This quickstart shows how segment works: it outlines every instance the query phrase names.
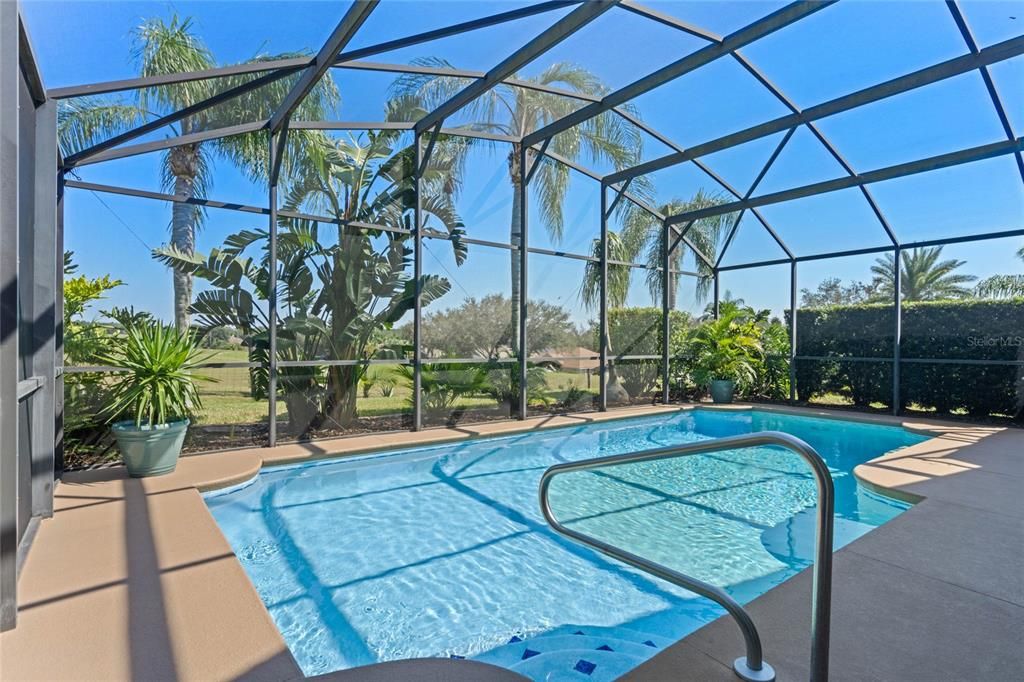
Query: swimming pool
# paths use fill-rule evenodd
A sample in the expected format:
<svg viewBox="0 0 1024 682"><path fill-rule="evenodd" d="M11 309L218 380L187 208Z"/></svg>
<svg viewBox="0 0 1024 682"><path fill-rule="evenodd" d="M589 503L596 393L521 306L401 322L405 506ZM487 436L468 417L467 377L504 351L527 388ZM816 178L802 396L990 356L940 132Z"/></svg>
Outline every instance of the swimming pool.
<svg viewBox="0 0 1024 682"><path fill-rule="evenodd" d="M539 475L551 464L755 431L778 430L800 437L817 449L832 470L836 494L836 548L898 515L906 505L866 492L851 474L857 463L925 439L896 427L750 411L695 410L268 469L247 487L208 496L206 501L305 674L309 675L394 659L432 656L473 658L509 667L533 679L610 680L723 613L716 604L630 568L554 534L543 520L536 500ZM815 482L798 455L767 446L562 475L551 484L554 511L569 525L687 574L723 587L741 602L749 601L807 566L813 554Z"/></svg>

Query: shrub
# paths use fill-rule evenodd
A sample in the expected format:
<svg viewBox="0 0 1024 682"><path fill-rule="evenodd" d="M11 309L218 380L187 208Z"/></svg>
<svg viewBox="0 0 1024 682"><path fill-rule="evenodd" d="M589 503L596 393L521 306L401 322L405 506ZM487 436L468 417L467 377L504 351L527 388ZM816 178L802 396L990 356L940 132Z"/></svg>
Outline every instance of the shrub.
<svg viewBox="0 0 1024 682"><path fill-rule="evenodd" d="M478 365L469 365L458 363L431 363L421 365L422 409L426 415L433 417L446 416L460 398L481 393L487 386L488 379L486 367ZM400 366L395 370L410 386L414 387L414 371L412 366ZM413 405L414 395L409 395L408 404Z"/></svg>
<svg viewBox="0 0 1024 682"><path fill-rule="evenodd" d="M510 364L491 372L486 384L483 388L483 392L491 397L500 405L508 409L511 414L519 411L520 399L520 381L518 364ZM527 368L527 404L538 403L548 404L552 399L547 394L546 374L551 370L545 366L532 366Z"/></svg>
<svg viewBox="0 0 1024 682"><path fill-rule="evenodd" d="M900 398L902 408L912 403L941 412L964 410L973 415L1005 414L1021 419L1024 388L1021 366L913 362L917 359L1000 361L1024 359L1024 299L978 300L903 303ZM833 361L797 361L797 392L801 401L827 391L847 392L858 406L875 402L892 403L892 362L894 334L894 307L887 305L855 305L799 310L798 314L797 355L879 358L882 362Z"/></svg>
<svg viewBox="0 0 1024 682"><path fill-rule="evenodd" d="M608 312L610 356L631 355L660 355L662 334L662 308L647 307L643 308L612 308ZM661 362L621 361L615 364L616 372L623 388L633 397L643 395L654 390L661 381ZM690 329L691 317L683 311L671 311L670 316L670 338L680 331ZM599 331L595 331L595 348L599 346Z"/></svg>
<svg viewBox="0 0 1024 682"><path fill-rule="evenodd" d="M698 384L705 386L716 380L733 380L742 390L751 388L757 377L756 364L760 361L763 351L760 339L761 333L754 321L747 319L738 309L725 312L717 319L710 320L693 329L689 335L688 346L694 377Z"/></svg>

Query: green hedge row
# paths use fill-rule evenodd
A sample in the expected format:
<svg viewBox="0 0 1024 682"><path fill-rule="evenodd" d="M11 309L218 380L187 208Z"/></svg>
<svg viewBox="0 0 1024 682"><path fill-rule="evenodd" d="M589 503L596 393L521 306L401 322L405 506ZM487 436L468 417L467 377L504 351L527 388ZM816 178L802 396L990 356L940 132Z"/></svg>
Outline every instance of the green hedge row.
<svg viewBox="0 0 1024 682"><path fill-rule="evenodd" d="M959 359L989 361L1024 360L1024 298L1005 301L980 300L907 303L903 304L901 355L902 359ZM911 403L945 412L962 409L975 416L994 414L1010 415L1021 419L1024 406L1024 367L1008 365L981 365L905 362L901 364L901 408ZM797 356L840 356L891 359L894 339L894 307L889 305L857 305L798 310ZM804 401L824 391L848 392L856 405L878 402L888 405L892 402L892 365L886 362L828 361L798 360L796 372L798 398Z"/></svg>

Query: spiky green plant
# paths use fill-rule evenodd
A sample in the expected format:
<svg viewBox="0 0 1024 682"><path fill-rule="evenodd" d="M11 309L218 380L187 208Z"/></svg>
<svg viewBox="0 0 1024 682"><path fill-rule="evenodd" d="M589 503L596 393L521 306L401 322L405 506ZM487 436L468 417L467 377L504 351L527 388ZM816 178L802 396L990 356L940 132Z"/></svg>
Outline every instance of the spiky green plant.
<svg viewBox="0 0 1024 682"><path fill-rule="evenodd" d="M197 338L190 332L179 332L172 326L159 323L149 323L129 327L124 338L113 350L100 357L101 362L125 369L127 372L117 374L110 387L110 401L103 411L111 421L126 415L133 415L136 426L162 424L193 417L201 407L201 400L195 382L213 380L195 372L201 360Z"/></svg>

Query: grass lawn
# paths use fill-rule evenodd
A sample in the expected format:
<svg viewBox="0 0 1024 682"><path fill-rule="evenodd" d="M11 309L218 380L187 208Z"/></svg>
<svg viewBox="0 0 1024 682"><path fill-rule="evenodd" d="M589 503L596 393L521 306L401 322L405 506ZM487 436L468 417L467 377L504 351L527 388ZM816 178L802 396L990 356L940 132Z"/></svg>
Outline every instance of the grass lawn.
<svg viewBox="0 0 1024 682"><path fill-rule="evenodd" d="M268 409L266 400L254 400L250 394L248 368L204 368L201 373L215 382L200 382L198 386L203 406L198 422L205 425L236 425L266 422ZM411 410L411 388L387 366L377 365L369 367L370 376L377 380L364 398L361 386L356 407L360 416L380 416L397 414ZM570 389L575 388L589 395L597 395L599 381L595 371L589 382L586 374L551 371L545 375L548 394L553 402L560 401ZM204 363L248 363L247 350L213 350L205 352ZM495 401L485 394L459 398L454 409L486 408L496 406ZM278 400L277 413L279 421L287 418L287 409L284 400ZM382 395L387 377L392 377L395 383L390 396Z"/></svg>

